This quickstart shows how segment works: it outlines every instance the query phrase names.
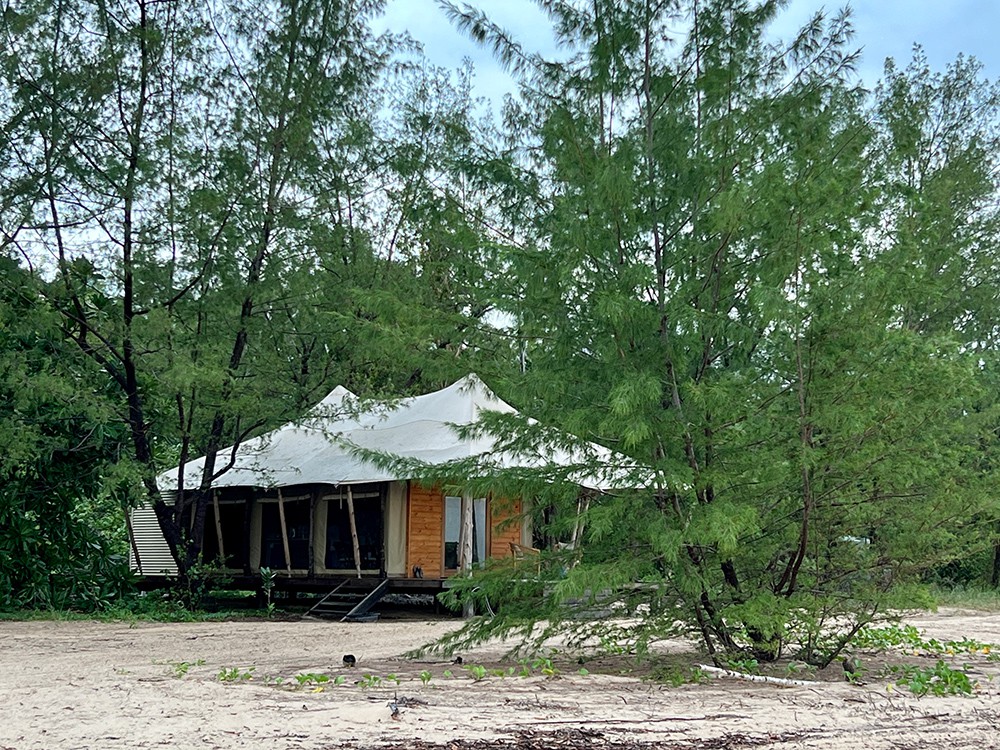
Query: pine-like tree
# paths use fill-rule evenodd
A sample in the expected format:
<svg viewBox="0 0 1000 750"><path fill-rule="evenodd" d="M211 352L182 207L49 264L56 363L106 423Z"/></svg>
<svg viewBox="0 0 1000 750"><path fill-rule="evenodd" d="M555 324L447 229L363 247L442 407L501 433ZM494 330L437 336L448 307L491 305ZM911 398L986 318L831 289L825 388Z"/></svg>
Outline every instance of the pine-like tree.
<svg viewBox="0 0 1000 750"><path fill-rule="evenodd" d="M606 473L610 492L581 501L570 481L552 485L553 471L492 474L478 484L502 496L535 496L535 529L550 538L576 542L573 552L554 552L548 585L510 585L522 571L488 570L470 582L502 608L498 619L473 623L460 639L530 627L538 621L593 633L573 619L569 601L641 616L628 635L641 646L686 624L714 655L720 648L772 661L791 645L810 663L827 664L860 628L903 600L921 571L960 550L967 521L982 504L982 473L974 469L982 435L966 417L978 399L980 374L939 299L905 264L928 262L897 233L887 240L885 229L905 226L907 200L949 201L928 186L894 200L885 195L886 140L897 146L901 133L872 124L865 92L853 83L850 15L817 16L790 42L773 39L768 28L781 3L719 0L546 3L569 59L553 64L527 54L479 13L452 8L457 24L494 49L524 80L522 108L511 115L537 188L517 204L527 241L506 251L502 261L511 272L506 305L525 350L525 374L505 385L504 393L534 417L628 457ZM956 193L970 200L947 203L951 223L973 220L988 202L989 154L969 150L955 161L973 160ZM976 243L928 220L923 227L951 239L935 246L937 270L976 252ZM511 450L534 451L540 437L536 425L499 424ZM898 110L898 123L931 130L928 108ZM915 328L909 321L922 308L921 317L944 316L945 325ZM926 94L942 107L962 108L939 91ZM580 468L601 475L600 456L589 456Z"/></svg>

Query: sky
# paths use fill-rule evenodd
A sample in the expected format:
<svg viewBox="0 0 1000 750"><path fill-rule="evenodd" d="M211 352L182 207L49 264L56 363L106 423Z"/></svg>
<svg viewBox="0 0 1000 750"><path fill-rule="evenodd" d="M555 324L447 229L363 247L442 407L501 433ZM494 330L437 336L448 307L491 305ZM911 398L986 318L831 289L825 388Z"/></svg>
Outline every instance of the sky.
<svg viewBox="0 0 1000 750"><path fill-rule="evenodd" d="M873 87L881 76L885 57L894 57L902 68L910 60L914 43L922 44L932 68L943 70L960 52L975 56L983 65L983 75L992 80L1000 78L1000 45L996 42L1000 28L1000 0L854 0L851 4L856 34L855 45L864 51L858 73L866 86ZM456 69L466 57L472 60L475 68L476 91L479 95L497 99L514 88L510 79L489 54L453 27L434 0L388 0L386 16L376 25L380 30L405 31L424 45L425 53L433 64ZM555 51L554 41L544 15L531 0L470 0L499 25L509 31L527 50ZM774 32L781 37L790 37L817 11L825 7L831 14L846 3L815 0L791 0L774 25Z"/></svg>

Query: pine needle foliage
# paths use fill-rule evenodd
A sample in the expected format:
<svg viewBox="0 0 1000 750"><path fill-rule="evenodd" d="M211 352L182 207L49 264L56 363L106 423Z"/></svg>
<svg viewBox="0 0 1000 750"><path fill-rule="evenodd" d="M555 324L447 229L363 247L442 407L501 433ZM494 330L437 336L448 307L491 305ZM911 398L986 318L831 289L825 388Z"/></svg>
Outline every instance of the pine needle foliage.
<svg viewBox="0 0 1000 750"><path fill-rule="evenodd" d="M612 454L634 467L603 472L605 492L585 499L549 466L503 473L487 462L453 467L452 478L498 497L529 497L538 539L576 543L542 552L536 569L494 564L459 582L448 597L486 599L498 616L473 622L448 645L519 632L531 644L559 630L599 636L609 614L629 619L623 636L637 649L680 630L696 635L710 654L741 653L765 662L790 652L812 664L827 665L862 626L920 598L912 585L927 570L978 543L977 518L996 518L981 457L996 441L976 414L993 359L969 351L993 347L988 306L961 308L956 289L996 291L981 265L996 262L993 141L998 102L966 63L935 79L921 67L887 71L887 81L873 97L856 83L849 13L817 14L791 41L777 40L769 29L781 3L714 0L656 3L645 0L543 3L567 48L564 63L535 61L480 15L452 9L454 20L522 77L522 102L509 113L518 161L538 175L536 192L518 203L525 241L500 250L509 278L497 291L522 347L522 374L497 383L500 394L542 422L613 450L579 468L600 476ZM509 449L539 456L536 425L493 424ZM959 128L956 113L975 111L979 120ZM940 122L955 123L948 136L934 135Z"/></svg>

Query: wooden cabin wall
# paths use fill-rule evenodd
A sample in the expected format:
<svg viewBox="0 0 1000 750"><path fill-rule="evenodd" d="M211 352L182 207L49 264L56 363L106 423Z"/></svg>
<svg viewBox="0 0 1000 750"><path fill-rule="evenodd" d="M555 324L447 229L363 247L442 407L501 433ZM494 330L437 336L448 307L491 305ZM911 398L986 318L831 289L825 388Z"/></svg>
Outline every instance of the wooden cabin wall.
<svg viewBox="0 0 1000 750"><path fill-rule="evenodd" d="M491 504L491 528L492 532L489 542L489 557L494 558L500 558L511 555L511 543L518 545L523 545L521 522L517 518L521 512L521 500L493 500Z"/></svg>
<svg viewBox="0 0 1000 750"><path fill-rule="evenodd" d="M407 576L412 578L414 567L420 567L425 578L444 578L444 493L436 488L427 488L411 480L408 493L407 534ZM524 544L522 522L514 519L509 524L504 522L521 514L522 504L520 500L490 502L490 532L487 539L488 557L501 558L511 555L510 543Z"/></svg>
<svg viewBox="0 0 1000 750"><path fill-rule="evenodd" d="M444 498L443 492L435 488L428 488L410 481L409 490L407 537L407 574L412 577L414 567L422 568L424 578L441 578L443 574Z"/></svg>

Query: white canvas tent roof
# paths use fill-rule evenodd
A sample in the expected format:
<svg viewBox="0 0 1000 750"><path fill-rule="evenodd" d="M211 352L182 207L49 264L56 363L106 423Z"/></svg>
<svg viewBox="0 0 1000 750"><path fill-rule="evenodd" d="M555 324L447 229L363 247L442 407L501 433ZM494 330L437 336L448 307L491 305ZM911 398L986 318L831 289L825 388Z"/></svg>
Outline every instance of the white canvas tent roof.
<svg viewBox="0 0 1000 750"><path fill-rule="evenodd" d="M245 441L238 447L234 466L215 480L213 487L279 487L301 484L355 484L409 478L393 475L354 453L351 446L412 459L436 466L460 459L491 453L495 440L491 437L461 438L454 427L475 424L483 411L517 413L512 407L495 396L476 375L471 374L451 385L426 395L404 399L397 403L359 410L356 396L340 385L299 421L288 424L263 436ZM564 451L556 450L545 456L491 456L491 465L501 468L538 466L553 462L567 467L580 461ZM205 458L198 458L185 466L185 488L196 487L199 482ZM161 474L161 488L176 489L177 469ZM231 448L219 452L218 466L228 462ZM598 489L599 481L585 477L577 483ZM594 444L593 450L610 458L611 452Z"/></svg>

